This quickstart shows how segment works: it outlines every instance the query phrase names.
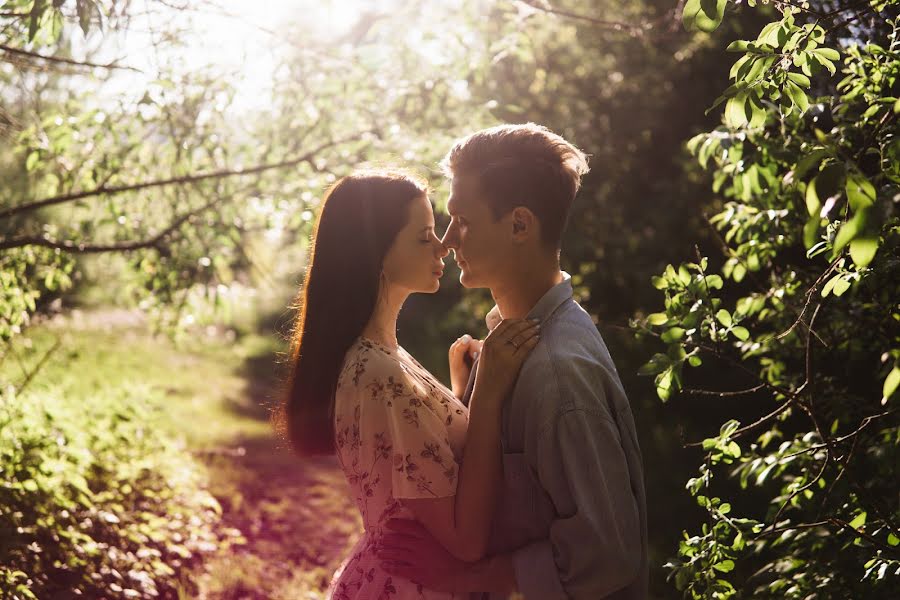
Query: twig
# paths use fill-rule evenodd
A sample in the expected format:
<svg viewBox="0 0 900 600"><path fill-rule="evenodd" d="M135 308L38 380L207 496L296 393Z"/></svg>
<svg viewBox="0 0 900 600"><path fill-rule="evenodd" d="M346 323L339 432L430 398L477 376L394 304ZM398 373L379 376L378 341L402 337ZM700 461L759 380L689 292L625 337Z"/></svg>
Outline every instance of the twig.
<svg viewBox="0 0 900 600"><path fill-rule="evenodd" d="M624 31L634 37L639 37L643 36L645 30L653 27L649 22L642 25L636 25L624 22L599 19L588 15L580 14L554 8L548 5L543 4L537 0L519 0L523 3L535 9L548 13L576 20L587 22L593 25L610 29L617 31Z"/></svg>
<svg viewBox="0 0 900 600"><path fill-rule="evenodd" d="M41 236L26 236L0 241L0 250L28 246L41 246L53 249L59 249L69 252L87 254L92 253L123 252L152 247L158 247L164 238L179 228L183 223L207 210L222 201L222 198L217 198L199 208L182 215L153 237L144 240L111 244L95 244L79 243L68 241L57 241Z"/></svg>
<svg viewBox="0 0 900 600"><path fill-rule="evenodd" d="M101 64L85 61L80 61L59 57L49 56L29 51L0 44L0 49L7 53L32 59L36 59L54 63L58 63L77 66L93 68L114 69L128 70L140 73L144 72L137 68L123 65L119 65L115 63Z"/></svg>
<svg viewBox="0 0 900 600"><path fill-rule="evenodd" d="M722 392L710 390L687 388L681 390L686 393L691 393L697 395L706 395L720 397L730 397L748 394L756 392L766 387L765 382L758 385L747 389L735 391L722 391Z"/></svg>
<svg viewBox="0 0 900 600"><path fill-rule="evenodd" d="M100 187L80 192L56 196L8 208L0 212L0 219L5 219L18 214L32 211L49 206L70 202L84 198L101 195L111 195L157 187L192 183L204 180L234 176L241 176L254 174L271 170L295 166L300 163L309 161L318 153L330 147L360 138L364 132L336 140L330 140L304 155L276 163L258 165L244 169L225 169L214 171L120 186Z"/></svg>
<svg viewBox="0 0 900 600"><path fill-rule="evenodd" d="M54 344L43 356L36 366L29 372L21 385L16 389L16 393L19 394L25 390L53 353L61 347L62 343L62 337L57 337Z"/></svg>

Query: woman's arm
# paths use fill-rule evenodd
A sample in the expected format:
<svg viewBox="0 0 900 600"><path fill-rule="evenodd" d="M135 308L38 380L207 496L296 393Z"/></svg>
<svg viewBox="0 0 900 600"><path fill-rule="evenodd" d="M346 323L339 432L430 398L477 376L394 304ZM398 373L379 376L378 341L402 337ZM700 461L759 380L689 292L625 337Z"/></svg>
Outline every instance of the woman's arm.
<svg viewBox="0 0 900 600"><path fill-rule="evenodd" d="M469 562L480 560L485 555L491 523L502 478L501 419L503 401L511 390L524 360L537 343L539 328L535 323L524 320L506 320L496 327L485 341L469 408L469 423L464 453L459 469L456 494L449 497L404 499L403 502L430 533L456 558Z"/></svg>

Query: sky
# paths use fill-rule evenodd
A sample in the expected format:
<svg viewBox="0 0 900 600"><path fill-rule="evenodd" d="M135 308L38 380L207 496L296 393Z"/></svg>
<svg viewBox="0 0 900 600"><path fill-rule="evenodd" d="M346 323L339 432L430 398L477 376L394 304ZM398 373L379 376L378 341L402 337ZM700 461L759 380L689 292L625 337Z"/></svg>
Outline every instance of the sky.
<svg viewBox="0 0 900 600"><path fill-rule="evenodd" d="M162 67L171 68L177 73L195 73L207 68L232 74L236 79L238 92L230 109L237 111L261 109L268 95L259 91L268 88L280 59L290 54L301 41L287 38L288 23L299 23L317 35L339 37L350 30L365 10L392 4L391 0L198 0L181 0L190 9L177 11L155 0L137 0L131 3L132 20L126 32L91 35L87 40L72 39L76 55L81 48L92 47L99 51L91 58L95 62L107 62L119 59L118 63L139 69L142 73L119 70L104 88L111 97L143 93L142 89L154 80ZM187 48L180 52L165 51L169 44L155 45L173 30L181 30ZM73 38L82 37L79 30Z"/></svg>

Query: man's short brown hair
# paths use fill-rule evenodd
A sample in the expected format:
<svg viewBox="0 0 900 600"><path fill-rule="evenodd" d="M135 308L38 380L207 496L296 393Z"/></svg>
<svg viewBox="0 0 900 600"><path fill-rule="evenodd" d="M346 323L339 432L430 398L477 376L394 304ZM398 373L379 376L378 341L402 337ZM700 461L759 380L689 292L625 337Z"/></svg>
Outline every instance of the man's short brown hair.
<svg viewBox="0 0 900 600"><path fill-rule="evenodd" d="M486 196L495 219L502 217L518 206L528 207L540 221L543 241L558 248L574 198L580 186L581 178L588 170L586 155L572 144L543 126L529 123L514 125L503 125L481 130L457 141L440 164L447 177L475 176Z"/></svg>

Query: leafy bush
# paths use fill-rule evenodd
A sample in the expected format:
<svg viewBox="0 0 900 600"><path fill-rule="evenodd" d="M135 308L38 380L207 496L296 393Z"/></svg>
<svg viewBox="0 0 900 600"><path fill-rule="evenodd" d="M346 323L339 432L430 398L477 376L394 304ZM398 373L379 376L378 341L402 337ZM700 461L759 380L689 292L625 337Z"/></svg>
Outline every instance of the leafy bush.
<svg viewBox="0 0 900 600"><path fill-rule="evenodd" d="M198 466L160 426L149 391L122 387L75 402L60 393L45 390L19 397L10 389L0 395L0 466L3 476L0 485L0 598L51 598L57 595L116 598L178 597L179 572L200 554L226 542L213 530L221 515L217 501L204 490Z"/></svg>
<svg viewBox="0 0 900 600"><path fill-rule="evenodd" d="M719 266L699 255L696 262L669 267L652 284L665 294L665 309L636 323L640 330L657 336L668 346L641 369L654 377L659 397L665 401L678 392L704 397L719 405L737 401L758 408L757 417L746 423L725 419L717 435L696 443L705 453L697 475L686 486L709 517L696 534L685 533L677 557L668 564L676 586L690 598L727 598L745 589L753 598L894 598L900 572L900 508L896 491L900 473L900 425L896 403L900 369L900 214L900 140L896 123L900 107L900 22L894 1L840 7L827 14L780 5L782 18L765 26L755 41L735 41L728 49L742 53L731 72L734 83L723 95L725 125L691 139L687 146L703 167L713 170L713 190L726 198L721 210L710 219L726 256ZM701 16L712 26L723 16L710 9ZM707 10L699 2L687 2L686 9ZM864 17L866 27L845 27Z"/></svg>

